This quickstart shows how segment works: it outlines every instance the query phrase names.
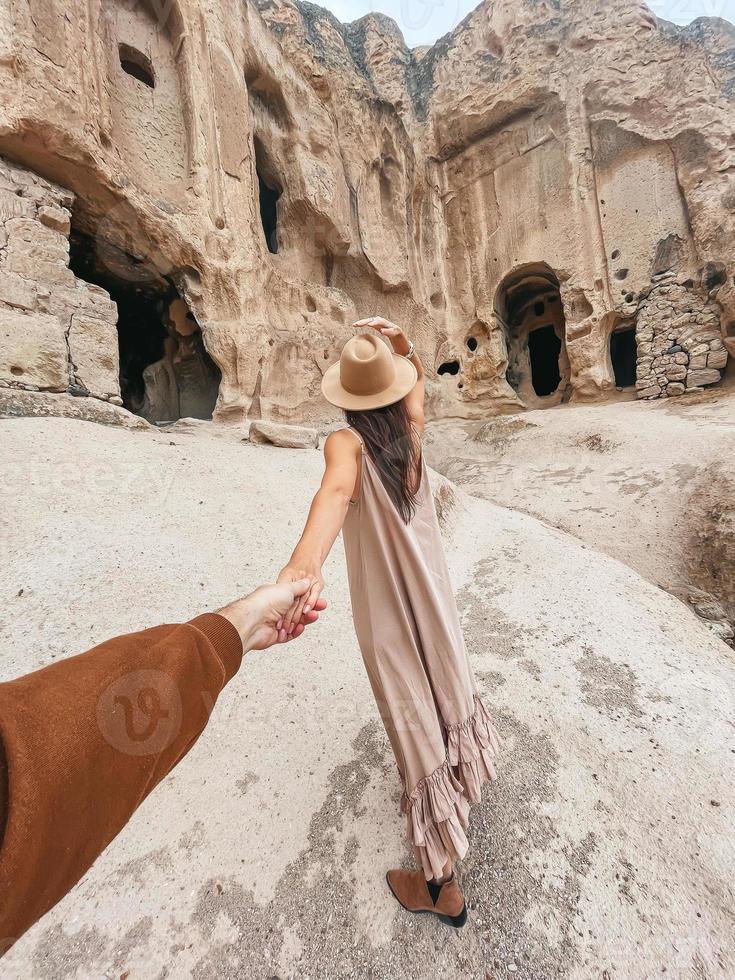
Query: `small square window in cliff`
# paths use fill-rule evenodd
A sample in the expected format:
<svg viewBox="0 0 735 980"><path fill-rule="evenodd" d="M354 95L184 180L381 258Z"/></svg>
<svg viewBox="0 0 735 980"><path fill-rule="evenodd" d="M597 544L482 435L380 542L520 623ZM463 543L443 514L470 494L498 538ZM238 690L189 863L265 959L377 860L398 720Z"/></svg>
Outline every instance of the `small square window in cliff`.
<svg viewBox="0 0 735 980"><path fill-rule="evenodd" d="M618 330L610 335L610 356L614 374L616 387L621 388L627 388L635 385L636 379L637 350L635 329L631 327L623 330Z"/></svg>
<svg viewBox="0 0 735 980"><path fill-rule="evenodd" d="M119 44L118 49L121 68L127 74L151 88L155 88L155 75L152 63L142 52L126 44Z"/></svg>

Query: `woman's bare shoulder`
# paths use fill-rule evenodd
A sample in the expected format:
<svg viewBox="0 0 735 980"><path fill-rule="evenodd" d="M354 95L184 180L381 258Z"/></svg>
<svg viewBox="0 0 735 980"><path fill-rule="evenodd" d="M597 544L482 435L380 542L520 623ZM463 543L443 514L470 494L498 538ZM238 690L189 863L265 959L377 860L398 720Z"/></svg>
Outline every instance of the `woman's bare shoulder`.
<svg viewBox="0 0 735 980"><path fill-rule="evenodd" d="M347 458L353 458L357 456L361 449L361 444L359 438L356 434L347 428L341 428L330 433L327 437L324 444L324 455L328 462L332 458L336 460Z"/></svg>

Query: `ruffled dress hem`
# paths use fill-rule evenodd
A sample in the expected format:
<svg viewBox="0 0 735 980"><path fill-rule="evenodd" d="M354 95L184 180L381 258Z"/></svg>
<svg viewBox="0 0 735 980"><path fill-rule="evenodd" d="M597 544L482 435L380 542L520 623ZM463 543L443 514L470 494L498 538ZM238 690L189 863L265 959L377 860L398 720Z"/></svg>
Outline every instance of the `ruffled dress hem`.
<svg viewBox="0 0 735 980"><path fill-rule="evenodd" d="M445 726L446 760L430 774L418 782L409 796L404 792L401 799L401 812L407 816L407 837L418 851L427 880L440 877L448 860L461 860L467 852L468 842L465 834L469 821L469 803L480 801L483 783L495 780L496 775L493 763L500 749L501 742L479 695L474 695L474 712L461 723Z"/></svg>

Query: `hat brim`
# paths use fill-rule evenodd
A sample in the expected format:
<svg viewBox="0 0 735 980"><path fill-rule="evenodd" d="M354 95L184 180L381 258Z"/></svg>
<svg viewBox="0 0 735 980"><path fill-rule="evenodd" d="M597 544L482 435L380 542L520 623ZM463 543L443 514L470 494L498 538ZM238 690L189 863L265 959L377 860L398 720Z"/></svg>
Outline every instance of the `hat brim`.
<svg viewBox="0 0 735 980"><path fill-rule="evenodd" d="M401 355L393 353L395 369L395 379L389 387L378 393L370 395L356 395L344 389L340 380L340 365L339 361L329 367L322 378L321 389L324 396L329 403L337 407L348 410L368 410L386 406L401 400L415 385L418 379L417 369L411 361Z"/></svg>

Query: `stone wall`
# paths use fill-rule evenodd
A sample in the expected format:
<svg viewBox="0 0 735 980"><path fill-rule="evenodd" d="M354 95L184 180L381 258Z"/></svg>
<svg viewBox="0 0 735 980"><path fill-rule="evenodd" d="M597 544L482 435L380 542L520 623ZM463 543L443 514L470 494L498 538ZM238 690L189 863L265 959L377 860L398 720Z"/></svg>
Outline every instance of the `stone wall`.
<svg viewBox="0 0 735 980"><path fill-rule="evenodd" d="M719 382L728 359L720 328L720 311L691 280L683 280L670 270L655 276L639 307L636 330L638 355L636 388L639 398L669 397Z"/></svg>
<svg viewBox="0 0 735 980"><path fill-rule="evenodd" d="M104 290L77 279L68 267L70 219L74 195L29 171L0 159L0 386L30 390L86 394L120 403L116 307Z"/></svg>
<svg viewBox="0 0 735 980"><path fill-rule="evenodd" d="M640 392L652 398L665 373L667 394L678 393L682 366L697 372L690 388L714 382L728 351L735 354L735 169L733 83L735 28L711 18L682 29L658 20L638 1L539 3L534 0L486 0L433 48L409 50L392 20L373 14L347 25L317 6L286 0L215 0L204 7L191 0L108 0L90 7L81 0L19 1L3 9L5 29L0 50L0 153L25 169L25 184L48 203L15 195L15 177L3 177L15 202L5 221L14 243L3 248L4 290L22 303L4 302L3 383L63 390L70 383L114 399L114 312L103 294L74 280L66 264L65 223L73 203L75 229L99 242L109 242L173 283L195 317L207 352L221 373L215 417L329 422L338 415L320 396L320 381L359 317L379 312L407 327L427 368L431 414L474 418L540 405L527 384L513 380L513 363L524 364L529 354L507 328L500 309L505 284L528 268L544 268L558 288L563 310L559 386L542 404L618 398L609 350L611 333L640 316ZM702 339L686 348L676 330L655 357L688 353L690 362L647 361L666 316L651 324L652 303L664 303L656 276L667 270L697 299L692 311L723 342L700 369ZM264 227L260 202L265 189L270 194L276 227ZM457 359L458 374L437 376L441 363ZM40 211L43 206L67 211L65 220Z"/></svg>

